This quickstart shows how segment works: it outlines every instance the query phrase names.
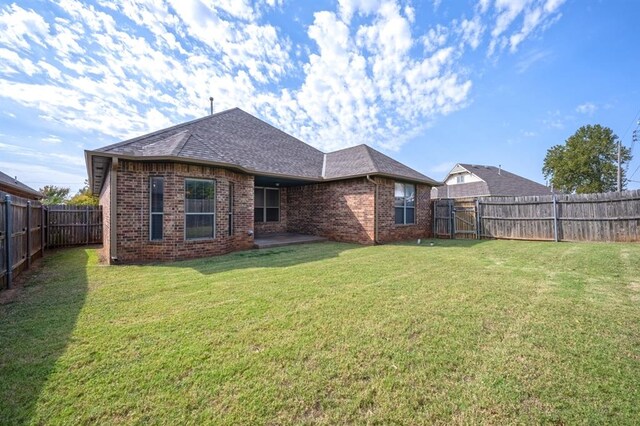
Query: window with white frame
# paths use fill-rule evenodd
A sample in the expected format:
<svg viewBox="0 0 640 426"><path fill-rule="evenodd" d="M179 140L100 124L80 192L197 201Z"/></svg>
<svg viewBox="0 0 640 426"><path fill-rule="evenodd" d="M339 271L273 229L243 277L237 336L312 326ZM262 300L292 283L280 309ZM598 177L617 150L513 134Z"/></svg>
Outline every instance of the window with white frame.
<svg viewBox="0 0 640 426"><path fill-rule="evenodd" d="M456 183L464 183L465 177L465 176L461 174L462 175L457 175L456 179Z"/></svg>
<svg viewBox="0 0 640 426"><path fill-rule="evenodd" d="M415 224L415 204L416 192L414 184L404 183L395 183L395 224Z"/></svg>
<svg viewBox="0 0 640 426"><path fill-rule="evenodd" d="M280 192L278 188L268 188L256 187L254 190L254 222L278 222L280 219Z"/></svg>
<svg viewBox="0 0 640 426"><path fill-rule="evenodd" d="M161 177L150 177L150 230L149 234L152 241L163 240L163 211L164 179Z"/></svg>
<svg viewBox="0 0 640 426"><path fill-rule="evenodd" d="M185 239L211 239L215 237L215 182L212 180L196 179L185 179Z"/></svg>

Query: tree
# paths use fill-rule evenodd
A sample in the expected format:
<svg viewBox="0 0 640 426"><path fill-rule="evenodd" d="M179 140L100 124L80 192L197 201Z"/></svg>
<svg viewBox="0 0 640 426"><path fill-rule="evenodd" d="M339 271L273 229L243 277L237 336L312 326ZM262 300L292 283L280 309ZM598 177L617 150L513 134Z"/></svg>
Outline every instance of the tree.
<svg viewBox="0 0 640 426"><path fill-rule="evenodd" d="M68 202L69 205L90 206L96 206L99 204L99 200L97 196L94 196L89 188L88 180L85 180L85 186L79 190L77 194L72 197Z"/></svg>
<svg viewBox="0 0 640 426"><path fill-rule="evenodd" d="M39 190L44 196L41 203L47 205L64 204L67 202L70 188L60 187L52 185L47 185Z"/></svg>
<svg viewBox="0 0 640 426"><path fill-rule="evenodd" d="M613 191L617 189L618 138L610 128L599 125L587 125L580 128L570 137L566 140L564 145L555 145L547 151L542 170L544 175L556 190L568 193L595 193ZM628 164L632 158L630 150L623 146L621 151L622 169L622 190L626 187L627 182L624 169L624 164Z"/></svg>

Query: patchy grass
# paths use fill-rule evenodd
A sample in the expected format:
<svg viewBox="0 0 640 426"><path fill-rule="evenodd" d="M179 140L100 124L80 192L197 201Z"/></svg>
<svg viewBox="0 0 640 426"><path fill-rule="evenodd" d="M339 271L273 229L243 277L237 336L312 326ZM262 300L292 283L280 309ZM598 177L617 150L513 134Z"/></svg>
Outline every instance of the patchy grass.
<svg viewBox="0 0 640 426"><path fill-rule="evenodd" d="M0 423L161 423L294 424L377 423L636 423L640 414L640 244L584 244L493 241L482 242L438 241L434 247L405 244L370 247L326 243L238 253L227 256L160 265L106 267L99 264L94 249L71 249L50 254L13 301L0 307Z"/></svg>

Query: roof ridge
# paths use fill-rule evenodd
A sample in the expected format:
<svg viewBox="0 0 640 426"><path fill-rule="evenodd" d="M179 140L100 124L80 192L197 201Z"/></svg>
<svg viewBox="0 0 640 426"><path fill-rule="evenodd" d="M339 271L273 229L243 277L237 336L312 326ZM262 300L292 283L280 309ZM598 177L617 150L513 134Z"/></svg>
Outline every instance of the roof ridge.
<svg viewBox="0 0 640 426"><path fill-rule="evenodd" d="M292 135L276 127L264 119L255 116L249 113L238 107L233 108L242 112L250 117L259 121L265 124L278 132L283 134L294 139L299 142L308 146L320 153L324 154L324 152L318 149L312 145L303 141L295 136Z"/></svg>
<svg viewBox="0 0 640 426"><path fill-rule="evenodd" d="M373 157L371 151L380 152L370 147L366 144L360 144L364 147L370 162L373 169L377 171L381 171L380 170L377 163Z"/></svg>
<svg viewBox="0 0 640 426"><path fill-rule="evenodd" d="M217 117L224 114L237 110L243 111L239 108L236 107L229 109L212 114L179 124L166 128L142 135L100 148L98 151L102 152L110 150L114 148L125 146L138 141L144 138L160 135L163 133L170 131L205 120L210 118Z"/></svg>
<svg viewBox="0 0 640 426"><path fill-rule="evenodd" d="M188 141L193 135L190 131L186 130L183 131L184 134L181 139L176 145L170 154L175 156L179 155Z"/></svg>

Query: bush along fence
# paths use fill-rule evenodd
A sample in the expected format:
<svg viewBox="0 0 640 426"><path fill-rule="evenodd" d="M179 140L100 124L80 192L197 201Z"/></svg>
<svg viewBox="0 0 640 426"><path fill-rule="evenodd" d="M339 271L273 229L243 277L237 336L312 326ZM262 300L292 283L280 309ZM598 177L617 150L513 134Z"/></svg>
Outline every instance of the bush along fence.
<svg viewBox="0 0 640 426"><path fill-rule="evenodd" d="M44 249L72 245L102 243L102 212L100 207L68 206L44 206L37 202L10 195L0 192L0 288L11 288L14 278L31 266L32 261L43 256Z"/></svg>
<svg viewBox="0 0 640 426"><path fill-rule="evenodd" d="M487 238L555 241L598 241L609 242L640 241L640 189L618 193L586 194L557 194L541 196L506 197L481 197L477 199L452 200L446 199L434 201L434 213L433 232L436 237L445 238L471 238L476 239Z"/></svg>

